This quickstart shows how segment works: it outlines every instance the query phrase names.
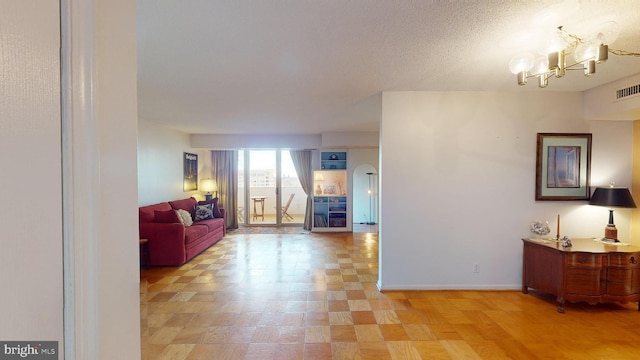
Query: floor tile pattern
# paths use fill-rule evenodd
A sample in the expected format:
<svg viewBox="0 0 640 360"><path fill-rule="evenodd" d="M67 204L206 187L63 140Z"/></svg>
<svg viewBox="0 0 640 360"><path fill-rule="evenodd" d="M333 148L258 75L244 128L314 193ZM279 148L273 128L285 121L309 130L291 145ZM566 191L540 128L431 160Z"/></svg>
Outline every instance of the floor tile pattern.
<svg viewBox="0 0 640 360"><path fill-rule="evenodd" d="M566 314L556 314L553 298L533 292L528 296L516 291L379 291L376 287L378 275L378 234L353 232L329 234L231 234L183 266L141 269L141 293L142 355L146 359L435 359L640 359L640 317L635 304L617 305L568 304Z"/></svg>

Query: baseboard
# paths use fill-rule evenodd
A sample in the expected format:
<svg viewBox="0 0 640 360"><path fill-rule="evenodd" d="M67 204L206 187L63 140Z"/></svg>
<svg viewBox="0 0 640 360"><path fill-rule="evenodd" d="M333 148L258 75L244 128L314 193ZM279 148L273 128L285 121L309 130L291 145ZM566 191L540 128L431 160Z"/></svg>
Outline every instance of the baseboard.
<svg viewBox="0 0 640 360"><path fill-rule="evenodd" d="M442 291L447 290L451 291L458 290L465 291L463 290L478 291L505 291L522 290L522 284L488 284L484 285L472 284L438 285L428 284L419 285L413 284L381 284L379 281L376 285L379 291L438 291L438 290Z"/></svg>

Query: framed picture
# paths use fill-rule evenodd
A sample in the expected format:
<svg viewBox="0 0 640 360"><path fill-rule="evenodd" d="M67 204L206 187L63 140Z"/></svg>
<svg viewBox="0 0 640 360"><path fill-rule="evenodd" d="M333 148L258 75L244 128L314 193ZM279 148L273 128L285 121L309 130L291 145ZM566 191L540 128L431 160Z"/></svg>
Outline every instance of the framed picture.
<svg viewBox="0 0 640 360"><path fill-rule="evenodd" d="M535 199L542 201L589 200L590 196L590 169L592 134L554 133L537 133L536 171L536 188Z"/></svg>
<svg viewBox="0 0 640 360"><path fill-rule="evenodd" d="M196 191L198 188L198 154L186 153L186 151L183 155L183 192Z"/></svg>

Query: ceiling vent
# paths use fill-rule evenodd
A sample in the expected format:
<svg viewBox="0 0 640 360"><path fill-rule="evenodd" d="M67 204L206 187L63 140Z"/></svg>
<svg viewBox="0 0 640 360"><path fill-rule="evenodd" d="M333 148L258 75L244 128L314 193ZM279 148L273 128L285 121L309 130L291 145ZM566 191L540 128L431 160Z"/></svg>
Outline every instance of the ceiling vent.
<svg viewBox="0 0 640 360"><path fill-rule="evenodd" d="M619 89L615 91L615 101L622 100L632 97L638 96L640 93L640 84L636 84L631 86Z"/></svg>

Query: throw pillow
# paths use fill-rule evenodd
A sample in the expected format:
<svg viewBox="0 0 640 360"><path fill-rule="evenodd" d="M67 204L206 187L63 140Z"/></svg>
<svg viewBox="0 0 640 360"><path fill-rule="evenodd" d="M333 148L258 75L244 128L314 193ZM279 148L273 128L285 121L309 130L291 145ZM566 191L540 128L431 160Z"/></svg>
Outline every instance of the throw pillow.
<svg viewBox="0 0 640 360"><path fill-rule="evenodd" d="M199 221L203 220L212 219L214 218L213 213L213 208L212 204L207 204L209 205L196 205L195 209L194 210L195 217L194 221Z"/></svg>
<svg viewBox="0 0 640 360"><path fill-rule="evenodd" d="M212 204L213 206L213 216L216 218L221 218L223 217L218 203L218 198L216 197L211 200L205 201L200 201L199 200L198 205L205 205Z"/></svg>
<svg viewBox="0 0 640 360"><path fill-rule="evenodd" d="M192 220L191 215L188 211L181 209L177 209L179 210L175 210L180 219L184 226L191 226L193 223L193 218Z"/></svg>
<svg viewBox="0 0 640 360"><path fill-rule="evenodd" d="M154 213L154 222L159 223L179 223L181 222L179 217L177 214L174 210L160 211L155 210Z"/></svg>

